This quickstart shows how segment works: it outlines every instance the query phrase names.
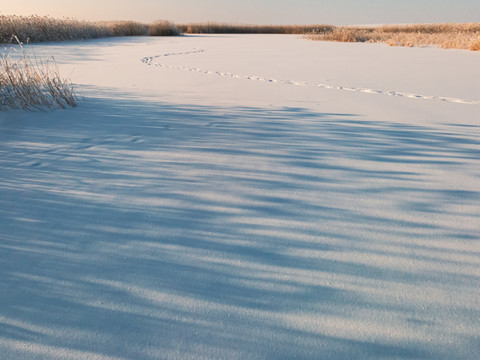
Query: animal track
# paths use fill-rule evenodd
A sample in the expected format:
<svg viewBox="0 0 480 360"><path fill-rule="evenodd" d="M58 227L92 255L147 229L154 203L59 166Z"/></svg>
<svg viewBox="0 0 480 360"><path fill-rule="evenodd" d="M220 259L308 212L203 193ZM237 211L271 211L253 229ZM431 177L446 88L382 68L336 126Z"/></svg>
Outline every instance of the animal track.
<svg viewBox="0 0 480 360"><path fill-rule="evenodd" d="M156 59L162 57L174 56L183 55L187 55L201 53L206 52L206 50L202 49L193 49L195 50L185 52L173 53L168 53L154 56L150 57L146 57L142 59L142 62L147 63L147 65L152 65L152 64L155 58Z"/></svg>
<svg viewBox="0 0 480 360"><path fill-rule="evenodd" d="M206 52L204 49L195 49L191 51L175 53L170 53L149 57L142 58L142 62L150 66L155 66L170 69L185 71L202 73L210 75L214 75L242 79L297 86L306 86L345 91L358 92L370 94L404 97L413 99L424 100L434 100L446 102L473 105L480 105L480 100L468 100L457 98L437 96L422 95L404 92L380 90L365 88L348 87L331 85L320 83L313 83L290 80L279 80L260 76L237 74L229 72L223 72L207 69L193 68L182 66L172 65L156 62L156 59L167 56L196 54Z"/></svg>

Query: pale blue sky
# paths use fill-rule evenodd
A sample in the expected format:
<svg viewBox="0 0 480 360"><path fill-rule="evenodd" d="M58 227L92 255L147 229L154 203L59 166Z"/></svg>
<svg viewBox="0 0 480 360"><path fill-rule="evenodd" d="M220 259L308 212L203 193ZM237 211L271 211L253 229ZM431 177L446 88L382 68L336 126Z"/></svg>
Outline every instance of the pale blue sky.
<svg viewBox="0 0 480 360"><path fill-rule="evenodd" d="M309 0L141 0L1 0L0 14L6 15L10 14L25 15L35 14L59 17L72 17L89 20L113 20L128 19L148 22L159 19L165 19L177 22L193 22L214 21L259 24L311 24L318 23L341 24L375 24L429 22L480 22L480 0Z"/></svg>

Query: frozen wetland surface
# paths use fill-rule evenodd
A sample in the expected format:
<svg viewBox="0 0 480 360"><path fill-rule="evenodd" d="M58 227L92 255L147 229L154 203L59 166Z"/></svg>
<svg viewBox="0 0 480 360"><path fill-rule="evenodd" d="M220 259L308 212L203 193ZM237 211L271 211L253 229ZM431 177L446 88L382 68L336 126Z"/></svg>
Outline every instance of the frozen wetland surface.
<svg viewBox="0 0 480 360"><path fill-rule="evenodd" d="M81 98L77 108L64 111L34 112L14 111L0 113L0 359L36 359L480 359L480 53L456 50L393 48L377 44L348 44L315 42L287 35L208 35L171 38L128 38L35 45L36 56L54 56L63 74L71 77Z"/></svg>

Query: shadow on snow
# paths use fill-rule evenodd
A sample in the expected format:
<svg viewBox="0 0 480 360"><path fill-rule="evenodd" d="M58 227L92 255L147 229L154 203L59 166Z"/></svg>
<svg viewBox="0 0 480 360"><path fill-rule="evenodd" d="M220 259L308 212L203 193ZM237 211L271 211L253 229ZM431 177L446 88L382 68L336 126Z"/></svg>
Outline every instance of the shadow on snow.
<svg viewBox="0 0 480 360"><path fill-rule="evenodd" d="M352 114L320 114L300 108L218 108L133 101L88 99L80 108L62 113L10 113L0 120L0 338L11 350L18 342L128 359L178 358L182 357L290 359L447 358L459 349L433 346L407 335L425 332L452 334L441 318L452 310L447 305L412 295L412 290L437 289L448 283L451 289L480 281L478 274L452 271L470 251L447 245L453 242L478 242L476 229L463 227L461 220L478 222L479 189L451 189L440 179L461 173L478 177L480 150L478 129L464 128L447 129L366 121ZM468 308L456 307L457 320L480 314L477 303ZM467 334L460 341L467 355L475 346ZM381 297L372 289L394 289ZM423 270L404 265L414 262L422 263ZM440 262L445 270L433 271Z"/></svg>

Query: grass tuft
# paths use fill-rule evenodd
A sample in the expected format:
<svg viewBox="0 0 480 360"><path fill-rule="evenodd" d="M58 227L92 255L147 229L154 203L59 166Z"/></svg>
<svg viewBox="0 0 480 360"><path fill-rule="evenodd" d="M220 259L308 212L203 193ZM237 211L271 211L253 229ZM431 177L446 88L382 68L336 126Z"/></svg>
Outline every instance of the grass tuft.
<svg viewBox="0 0 480 360"><path fill-rule="evenodd" d="M148 25L139 22L131 21L110 21L108 22L99 22L95 24L98 26L105 27L108 31L112 32L110 36L114 36L118 37L123 36L148 36Z"/></svg>
<svg viewBox="0 0 480 360"><path fill-rule="evenodd" d="M476 51L480 51L480 35L478 38L474 39L470 42L469 50Z"/></svg>
<svg viewBox="0 0 480 360"><path fill-rule="evenodd" d="M164 20L159 20L154 22L149 25L149 34L147 35L154 36L177 36L182 34L179 30L176 25L171 22Z"/></svg>
<svg viewBox="0 0 480 360"><path fill-rule="evenodd" d="M75 95L71 84L67 81L61 78L58 68L54 60L43 61L39 60L33 55L28 54L24 46L20 44L21 52L20 58L14 59L7 54L3 54L0 58L0 111L5 111L11 109L25 109L25 110L62 108L75 107L76 105Z"/></svg>

